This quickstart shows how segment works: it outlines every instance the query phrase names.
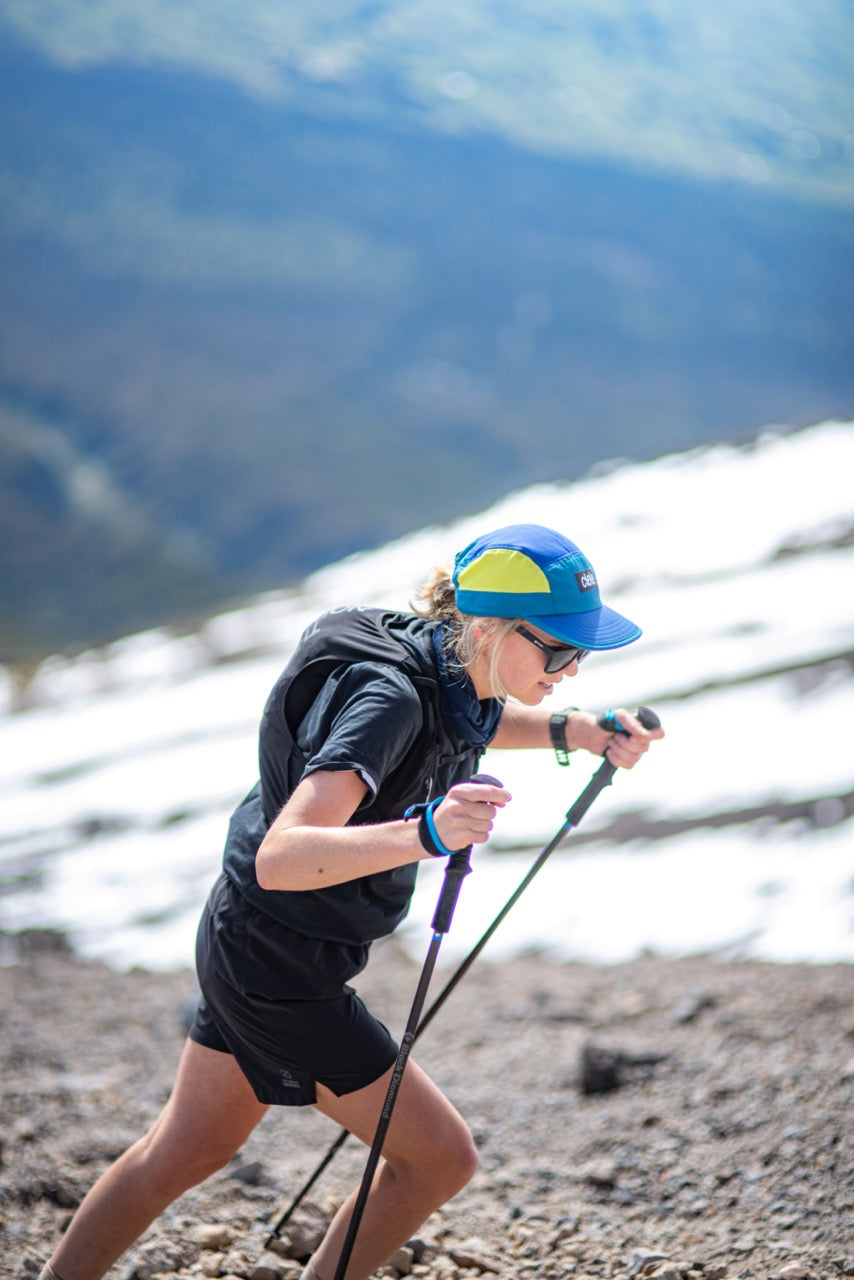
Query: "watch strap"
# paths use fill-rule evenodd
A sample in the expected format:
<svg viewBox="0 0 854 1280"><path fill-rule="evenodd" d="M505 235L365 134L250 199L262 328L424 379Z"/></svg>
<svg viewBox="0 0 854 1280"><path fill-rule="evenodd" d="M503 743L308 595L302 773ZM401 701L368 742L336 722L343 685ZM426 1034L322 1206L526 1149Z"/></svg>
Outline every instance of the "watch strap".
<svg viewBox="0 0 854 1280"><path fill-rule="evenodd" d="M550 739L559 765L568 766L570 762L570 750L567 745L566 738L566 725L568 718L568 712L560 711L552 714L549 719L549 729Z"/></svg>

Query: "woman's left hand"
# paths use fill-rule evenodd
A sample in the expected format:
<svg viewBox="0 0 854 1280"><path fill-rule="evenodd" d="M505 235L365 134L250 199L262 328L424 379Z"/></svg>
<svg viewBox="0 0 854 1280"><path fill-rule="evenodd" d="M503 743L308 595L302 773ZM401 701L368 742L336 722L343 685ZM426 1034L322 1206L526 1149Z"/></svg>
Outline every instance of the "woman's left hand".
<svg viewBox="0 0 854 1280"><path fill-rule="evenodd" d="M608 713L610 717L615 717L625 732L612 732L595 724L595 732L599 738L599 744L590 744L589 749L606 757L610 763L616 767L629 769L635 766L641 758L648 751L651 741L665 737L663 728L645 729L635 714L624 708L618 708Z"/></svg>

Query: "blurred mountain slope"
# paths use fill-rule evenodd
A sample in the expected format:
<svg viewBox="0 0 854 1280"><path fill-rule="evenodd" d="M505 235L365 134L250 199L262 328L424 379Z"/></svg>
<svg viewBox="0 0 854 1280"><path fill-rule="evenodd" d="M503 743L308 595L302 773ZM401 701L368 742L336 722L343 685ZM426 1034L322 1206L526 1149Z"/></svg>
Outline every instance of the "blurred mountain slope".
<svg viewBox="0 0 854 1280"><path fill-rule="evenodd" d="M852 180L848 13L841 5L717 7L714 18L665 4L508 7L490 4L321 6L294 13L269 4L197 6L110 0L83 6L0 0L0 279L0 657L91 643L287 580L357 549L486 504L524 484L576 476L606 458L647 457L716 437L745 438L767 422L807 422L849 414L852 404ZM108 517L79 498L80 475L113 495ZM62 521L44 494L58 484Z"/></svg>
<svg viewBox="0 0 854 1280"><path fill-rule="evenodd" d="M387 120L390 104L405 126L415 123L431 132L493 134L530 150L603 159L708 178L752 181L851 205L854 194L851 183L853 11L838 0L816 0L807 7L788 0L720 0L713 8L684 6L675 0L579 0L569 9L557 0L534 0L523 7L496 0L363 2L318 0L295 9L264 0L174 5L168 0L97 0L82 7L57 0L3 0L0 24L51 61L76 70L114 64L198 73L270 103L303 103L313 113L366 121Z"/></svg>

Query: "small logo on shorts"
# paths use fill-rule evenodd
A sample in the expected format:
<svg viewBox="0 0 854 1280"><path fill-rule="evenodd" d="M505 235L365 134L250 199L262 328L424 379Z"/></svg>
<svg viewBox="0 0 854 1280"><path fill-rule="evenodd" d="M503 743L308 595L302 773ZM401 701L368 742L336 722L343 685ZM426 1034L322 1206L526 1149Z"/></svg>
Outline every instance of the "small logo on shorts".
<svg viewBox="0 0 854 1280"><path fill-rule="evenodd" d="M300 1087L299 1082L295 1079L293 1075L287 1068L280 1070L280 1078L282 1087L298 1089Z"/></svg>
<svg viewBox="0 0 854 1280"><path fill-rule="evenodd" d="M590 568L580 571L574 574L580 591L584 592L597 588L597 581L594 571Z"/></svg>

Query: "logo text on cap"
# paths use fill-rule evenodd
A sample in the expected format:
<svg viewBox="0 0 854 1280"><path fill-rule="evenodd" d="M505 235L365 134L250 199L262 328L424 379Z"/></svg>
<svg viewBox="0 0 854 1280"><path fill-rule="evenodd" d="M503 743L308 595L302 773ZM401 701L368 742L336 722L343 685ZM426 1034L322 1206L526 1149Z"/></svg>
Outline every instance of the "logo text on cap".
<svg viewBox="0 0 854 1280"><path fill-rule="evenodd" d="M593 570L589 568L575 573L575 577L580 591L584 592L597 588L597 582L595 574Z"/></svg>

